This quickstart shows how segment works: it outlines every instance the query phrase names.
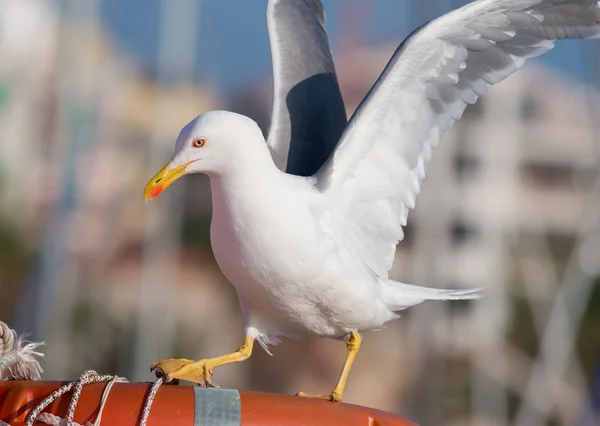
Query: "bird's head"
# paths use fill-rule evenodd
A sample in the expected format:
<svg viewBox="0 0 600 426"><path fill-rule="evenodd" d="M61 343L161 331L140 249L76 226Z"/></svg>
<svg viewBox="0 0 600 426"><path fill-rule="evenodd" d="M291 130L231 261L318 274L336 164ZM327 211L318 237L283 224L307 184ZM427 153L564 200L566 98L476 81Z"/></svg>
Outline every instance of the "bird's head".
<svg viewBox="0 0 600 426"><path fill-rule="evenodd" d="M237 154L246 149L244 141L255 140L258 134L262 139L262 134L256 123L249 118L232 112L222 111L212 111L199 115L182 129L175 144L175 151L172 158L147 184L143 195L147 201L158 196L170 185L185 174L196 173L220 174L235 163L234 159L244 157Z"/></svg>

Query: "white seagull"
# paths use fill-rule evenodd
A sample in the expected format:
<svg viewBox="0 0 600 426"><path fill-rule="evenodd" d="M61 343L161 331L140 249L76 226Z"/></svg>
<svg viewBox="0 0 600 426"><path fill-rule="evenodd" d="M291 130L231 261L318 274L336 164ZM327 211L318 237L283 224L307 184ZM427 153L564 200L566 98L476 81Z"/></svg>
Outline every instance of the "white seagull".
<svg viewBox="0 0 600 426"><path fill-rule="evenodd" d="M324 24L322 4L317 0L269 0L267 18L274 68L274 96L271 128L266 142L256 122L244 116L224 111L207 112L193 119L178 135L172 160L149 182L144 192L147 200L159 195L166 187L185 174L204 173L210 177L213 205L211 232L212 247L219 266L236 289L246 323L245 340L235 353L198 361L177 359L159 361L151 367L169 380L181 379L210 385L213 367L249 358L255 339L266 349L281 338L311 335L347 340L347 356L338 382L330 394L314 396L334 401L341 401L348 374L361 342L360 332L378 329L399 316L397 312L428 300L479 299L478 289L448 290L422 287L396 282L388 277L398 242L402 240L409 209L413 208L429 162L444 132L449 130L462 113L492 86L521 68L527 59L551 50L555 40L570 38L595 38L600 36L600 3L595 0L478 0L419 27L398 47L384 71L347 124Z"/></svg>

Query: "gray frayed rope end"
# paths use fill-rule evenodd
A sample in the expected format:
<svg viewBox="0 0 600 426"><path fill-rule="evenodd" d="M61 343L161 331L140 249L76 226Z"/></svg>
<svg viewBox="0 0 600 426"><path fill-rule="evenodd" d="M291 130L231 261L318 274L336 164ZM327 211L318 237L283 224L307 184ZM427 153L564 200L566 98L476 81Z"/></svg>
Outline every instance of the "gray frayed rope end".
<svg viewBox="0 0 600 426"><path fill-rule="evenodd" d="M43 371L38 359L44 357L42 353L35 350L46 343L43 342L30 342L26 340L26 335L18 336L16 332L8 327L9 326L0 320L0 380L39 380Z"/></svg>

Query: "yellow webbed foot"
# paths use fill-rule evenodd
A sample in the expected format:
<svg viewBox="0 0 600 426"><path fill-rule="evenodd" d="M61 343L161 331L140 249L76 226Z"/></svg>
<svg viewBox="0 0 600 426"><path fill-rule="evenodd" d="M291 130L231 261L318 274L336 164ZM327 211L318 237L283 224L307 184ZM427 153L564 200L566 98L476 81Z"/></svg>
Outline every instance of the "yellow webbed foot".
<svg viewBox="0 0 600 426"><path fill-rule="evenodd" d="M243 343L236 352L218 357L194 361L186 359L171 359L159 361L155 363L151 366L151 370L159 377L164 377L167 383L184 380L200 384L200 385L212 387L216 386L211 380L213 368L225 364L242 361L250 357L252 351L254 338L246 337Z"/></svg>
<svg viewBox="0 0 600 426"><path fill-rule="evenodd" d="M361 344L361 337L357 331L351 331L346 342L347 350L346 357L342 371L336 385L330 394L318 395L309 395L299 391L296 396L326 400L334 402L339 402L342 400L343 392L345 388L349 372Z"/></svg>
<svg viewBox="0 0 600 426"><path fill-rule="evenodd" d="M166 383L170 383L179 380L184 380L196 383L205 386L214 386L211 380L212 370L216 365L211 359L203 359L196 361L185 359L169 359L156 362L152 365L151 370L155 373L157 377L164 377Z"/></svg>

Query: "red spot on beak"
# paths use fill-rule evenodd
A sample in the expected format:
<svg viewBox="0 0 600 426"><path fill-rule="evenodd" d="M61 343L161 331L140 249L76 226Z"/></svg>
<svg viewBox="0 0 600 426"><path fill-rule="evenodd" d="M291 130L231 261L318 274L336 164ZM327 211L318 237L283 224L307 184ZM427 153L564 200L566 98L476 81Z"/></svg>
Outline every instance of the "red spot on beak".
<svg viewBox="0 0 600 426"><path fill-rule="evenodd" d="M164 189L162 185L158 185L154 187L153 187L149 194L151 198L155 198L156 197L162 193Z"/></svg>

